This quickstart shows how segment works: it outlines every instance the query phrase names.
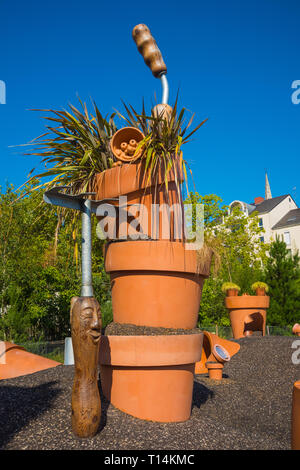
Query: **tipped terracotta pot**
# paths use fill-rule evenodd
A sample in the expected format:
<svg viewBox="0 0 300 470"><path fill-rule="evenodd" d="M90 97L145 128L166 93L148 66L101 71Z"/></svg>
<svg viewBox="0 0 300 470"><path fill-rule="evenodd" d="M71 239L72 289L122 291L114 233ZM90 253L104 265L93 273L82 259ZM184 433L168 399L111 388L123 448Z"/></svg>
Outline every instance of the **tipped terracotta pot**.
<svg viewBox="0 0 300 470"><path fill-rule="evenodd" d="M126 128L119 129L113 136L110 142L111 149L115 157L119 160L127 163L132 162L140 158L142 154L143 150L144 149L140 149L135 155L135 149L140 141L144 139L144 135L138 128L132 127L124 127Z"/></svg>
<svg viewBox="0 0 300 470"><path fill-rule="evenodd" d="M148 175L145 169L145 162L137 163L126 164L112 168L98 174L96 179L97 193L96 199L100 201L105 200L116 208L115 213L105 219L110 230L106 230L109 239L129 238L132 223L135 219L139 218L136 230L146 238L177 240L184 240L184 213L182 201L181 190L178 186L184 179L178 163L177 174L178 185L176 182L176 177L174 169L168 173L168 189L165 184L165 173L161 170L155 179L148 181ZM127 206L119 207L119 196L127 196ZM137 214L137 208L134 204L141 204L141 212ZM170 210L170 222L168 216L168 207L172 205L174 210ZM97 219L104 220L104 214Z"/></svg>
<svg viewBox="0 0 300 470"><path fill-rule="evenodd" d="M185 249L185 244L180 242L156 241L125 241L106 244L105 261L105 268L111 279L113 317L115 322L156 327L192 329L196 327L204 280L210 275L211 251L206 259L199 259L196 252Z"/></svg>
<svg viewBox="0 0 300 470"><path fill-rule="evenodd" d="M229 312L232 331L235 339L241 338L247 335L251 335L255 331L261 331L263 336L265 335L266 319L266 310L269 306L269 296L253 296L245 294L244 295L235 297L225 297L225 304Z"/></svg>
<svg viewBox="0 0 300 470"><path fill-rule="evenodd" d="M202 331L204 335L203 340L202 353L200 361L196 363L195 368L195 374L201 374L209 372L206 366L206 362L218 362L223 364L229 360L238 352L240 348L239 344L232 341L227 340L223 339L212 333L206 331Z"/></svg>
<svg viewBox="0 0 300 470"><path fill-rule="evenodd" d="M4 342L0 342L0 379L6 379L13 378L33 373L61 365L61 363L52 360L26 351L24 348L15 344L6 341Z"/></svg>
<svg viewBox="0 0 300 470"><path fill-rule="evenodd" d="M203 336L201 333L192 335L148 336L102 336L100 347L100 367L101 383L104 395L117 408L131 415L141 419L162 422L179 422L189 420L191 411L195 362L200 360Z"/></svg>
<svg viewBox="0 0 300 470"><path fill-rule="evenodd" d="M300 326L297 322L293 327L292 330L293 334L298 335L296 336L300 336Z"/></svg>
<svg viewBox="0 0 300 470"><path fill-rule="evenodd" d="M207 361L206 364L205 364L208 370L209 376L210 379L217 380L221 380L222 378L222 374L224 365L222 363L210 361Z"/></svg>
<svg viewBox="0 0 300 470"><path fill-rule="evenodd" d="M300 450L300 381L298 381L294 383L293 391L292 412L292 420L291 441L291 446L292 450Z"/></svg>

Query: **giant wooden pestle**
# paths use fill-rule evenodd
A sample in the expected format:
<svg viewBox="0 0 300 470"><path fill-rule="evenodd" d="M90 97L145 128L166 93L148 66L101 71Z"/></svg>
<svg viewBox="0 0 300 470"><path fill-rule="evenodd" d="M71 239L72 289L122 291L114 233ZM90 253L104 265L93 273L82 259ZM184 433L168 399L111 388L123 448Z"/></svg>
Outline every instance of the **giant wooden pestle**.
<svg viewBox="0 0 300 470"><path fill-rule="evenodd" d="M91 437L96 434L99 426L101 415L101 403L98 386L97 379L99 348L102 324L100 306L96 299L92 297L73 297L71 301L71 327L75 366L75 374L72 393L72 427L75 434L82 438L87 437Z"/></svg>

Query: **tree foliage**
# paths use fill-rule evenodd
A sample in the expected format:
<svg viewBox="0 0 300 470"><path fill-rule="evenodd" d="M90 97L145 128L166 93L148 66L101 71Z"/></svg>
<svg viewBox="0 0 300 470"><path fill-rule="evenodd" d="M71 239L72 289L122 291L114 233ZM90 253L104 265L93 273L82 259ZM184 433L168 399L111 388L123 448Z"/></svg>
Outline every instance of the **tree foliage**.
<svg viewBox="0 0 300 470"><path fill-rule="evenodd" d="M269 287L270 303L270 307L268 311L268 320L270 324L278 325L282 326L287 325L292 325L299 321L300 301L299 280L300 282L300 267L299 263L300 259L298 255L291 255L287 249L286 244L277 237L270 247L269 256L266 262L265 279Z"/></svg>
<svg viewBox="0 0 300 470"><path fill-rule="evenodd" d="M77 257L74 247L75 241L80 248L80 239L75 240L70 225L65 225L63 219L58 226L58 216L55 208L45 205L42 199L42 191L31 193L22 199L23 192L15 191L10 185L5 192L0 194L0 339L12 340L17 342L60 339L70 335L69 313L71 296L80 295L81 272L80 261L80 249ZM95 293L100 302L105 302L110 299L109 280L103 268L102 242L94 235L93 240L93 280ZM27 191L31 188L25 187L23 191ZM57 244L56 248L56 236L58 227ZM96 226L96 219L94 225L94 234Z"/></svg>

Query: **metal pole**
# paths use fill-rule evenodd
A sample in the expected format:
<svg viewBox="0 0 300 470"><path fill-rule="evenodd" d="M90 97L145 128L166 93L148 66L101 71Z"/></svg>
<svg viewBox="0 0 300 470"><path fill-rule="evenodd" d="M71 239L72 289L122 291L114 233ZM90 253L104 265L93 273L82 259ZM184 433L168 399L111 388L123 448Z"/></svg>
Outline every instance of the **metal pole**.
<svg viewBox="0 0 300 470"><path fill-rule="evenodd" d="M82 217L82 276L81 297L93 297L92 276L92 247L91 224L91 200L87 199L83 202Z"/></svg>
<svg viewBox="0 0 300 470"><path fill-rule="evenodd" d="M168 104L169 94L169 87L167 78L165 73L163 73L160 77L161 82L162 86L162 104Z"/></svg>

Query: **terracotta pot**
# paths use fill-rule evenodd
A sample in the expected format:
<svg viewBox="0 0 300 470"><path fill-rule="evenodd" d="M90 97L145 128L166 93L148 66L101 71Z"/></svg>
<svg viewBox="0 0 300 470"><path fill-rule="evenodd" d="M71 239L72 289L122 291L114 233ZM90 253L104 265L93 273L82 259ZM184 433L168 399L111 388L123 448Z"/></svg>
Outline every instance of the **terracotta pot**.
<svg viewBox="0 0 300 470"><path fill-rule="evenodd" d="M22 347L9 342L0 342L0 379L6 379L18 377L61 365L60 363L38 355L28 352Z"/></svg>
<svg viewBox="0 0 300 470"><path fill-rule="evenodd" d="M166 189L164 172L160 171L156 180L148 181L148 177L145 171L145 162L139 163L126 164L109 169L97 175L96 183L97 187L97 201L111 199L106 202L117 208L113 211L111 216L106 217L105 221L110 228L107 232L108 234L108 239L130 238L131 227L134 219L138 219L136 230L147 238L174 240L176 239L180 240L184 239L184 213L182 201L181 189L176 186L174 170L171 170L168 174L168 189ZM119 198L119 196L127 196L127 206L119 207L119 199L114 202L113 198ZM179 183L183 181L182 173L178 167L177 172ZM139 213L135 204L141 204L141 212ZM169 206L174 206L170 213L170 220L169 217ZM102 221L104 215L97 218ZM153 204L157 205L156 209L153 209Z"/></svg>
<svg viewBox="0 0 300 470"><path fill-rule="evenodd" d="M156 241L125 241L106 244L105 263L105 270L110 274L112 294L112 304L114 321L120 323L128 323L155 327L176 328L184 328L188 329L196 327L204 279L208 277L210 270L211 256L205 260L197 259L197 252L185 249L185 244L180 242Z"/></svg>
<svg viewBox="0 0 300 470"><path fill-rule="evenodd" d="M222 363L226 362L230 359L239 351L240 347L238 343L220 338L216 335L207 331L203 331L204 336L203 339L202 353L200 361L196 363L195 368L195 374L200 374L207 373L208 370L205 364L212 361ZM220 356L220 346L224 350Z"/></svg>
<svg viewBox="0 0 300 470"><path fill-rule="evenodd" d="M256 291L256 296L262 296L266 295L266 293L265 288L257 288Z"/></svg>
<svg viewBox="0 0 300 470"><path fill-rule="evenodd" d="M228 297L231 296L238 296L238 290L236 289L228 289L226 293Z"/></svg>
<svg viewBox="0 0 300 470"><path fill-rule="evenodd" d="M298 381L294 383L293 391L292 412L292 420L291 441L291 446L292 450L300 450L300 381Z"/></svg>
<svg viewBox="0 0 300 470"><path fill-rule="evenodd" d="M222 378L222 373L224 365L218 362L208 361L205 364L208 370L209 376L210 379L217 380L221 380Z"/></svg>
<svg viewBox="0 0 300 470"><path fill-rule="evenodd" d="M131 415L141 419L162 422L181 422L189 419L191 410L195 361L200 360L203 334L193 335L147 336L102 336L100 347L100 368L101 382L104 395L117 408Z"/></svg>
<svg viewBox="0 0 300 470"><path fill-rule="evenodd" d="M300 336L300 325L296 323L293 327L292 330L293 334L298 335L296 336Z"/></svg>
<svg viewBox="0 0 300 470"><path fill-rule="evenodd" d="M254 331L261 331L263 336L265 335L266 319L266 310L269 306L269 296L254 296L243 294L245 295L234 297L225 297L225 305L229 311L232 331L235 339L241 338L246 335L250 335Z"/></svg>
<svg viewBox="0 0 300 470"><path fill-rule="evenodd" d="M111 139L110 143L111 149L115 157L119 160L125 162L132 162L136 160L141 157L143 151L142 147L135 155L135 149L136 145L144 138L144 134L137 128L133 127L126 127L121 129L120 129L115 133ZM122 148L125 143L127 148L127 149ZM127 152L130 147L131 151ZM134 140L135 144L132 142Z"/></svg>

